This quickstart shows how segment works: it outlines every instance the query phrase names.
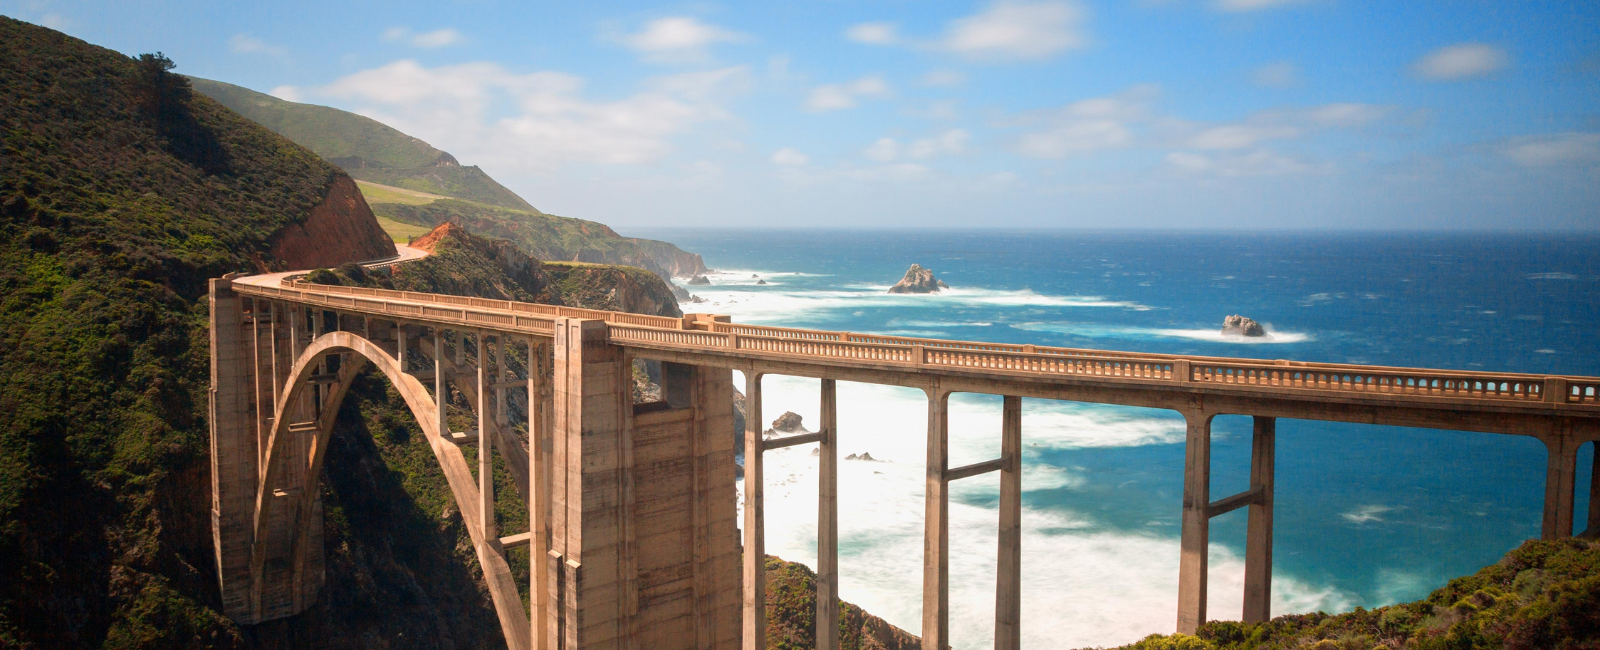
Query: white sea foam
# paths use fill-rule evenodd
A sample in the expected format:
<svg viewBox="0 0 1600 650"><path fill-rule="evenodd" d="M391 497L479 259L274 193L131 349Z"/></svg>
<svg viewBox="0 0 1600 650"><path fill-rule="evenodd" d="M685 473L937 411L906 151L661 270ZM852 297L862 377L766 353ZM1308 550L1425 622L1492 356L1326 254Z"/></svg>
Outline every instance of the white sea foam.
<svg viewBox="0 0 1600 650"><path fill-rule="evenodd" d="M1263 337L1250 337L1222 334L1219 329L1197 329L1159 328L1064 322L1032 322L1012 324L1011 327L1025 331L1048 332L1096 338L1137 339L1168 338L1183 338L1233 344L1290 344L1313 340L1313 336L1306 333L1275 331L1269 330Z"/></svg>
<svg viewBox="0 0 1600 650"><path fill-rule="evenodd" d="M1351 511L1340 514L1342 518L1356 524L1364 524L1374 522L1385 522L1384 515L1395 508L1383 505L1365 505Z"/></svg>
<svg viewBox="0 0 1600 650"><path fill-rule="evenodd" d="M920 626L926 427L926 398L920 390L840 382L839 391L840 456L865 451L882 462L844 461L839 462L841 596L915 634ZM1126 643L1153 632L1170 632L1173 628L1179 551L1175 530L1138 534L1096 530L1089 520L1069 511L1027 508L1023 514L1023 634L1028 647L1072 647ZM955 483L950 507L952 634L956 648L987 647L992 635L997 512L960 497L995 492L998 480L991 475ZM1053 448L1174 443L1182 440L1182 424L1161 413L1026 400L1024 406L1024 452ZM815 566L816 462L809 444L765 453L766 545L768 553ZM998 454L999 401L957 396L950 408L951 465L960 465L993 457ZM1222 546L1212 546L1209 607L1217 618L1236 617L1242 602L1243 560ZM789 410L800 414L813 427L818 413L817 380L770 376L764 380L763 420ZM1346 609L1351 601L1343 595L1280 576L1274 583L1274 612ZM1035 453L1024 453L1024 486L1030 490L1074 485L1074 469L1042 464Z"/></svg>
<svg viewBox="0 0 1600 650"><path fill-rule="evenodd" d="M1152 309L1135 302L1110 300L1099 296L1073 296L1041 294L1028 290L952 289L933 294L888 294L888 285L849 284L825 290L787 290L780 278L783 274L768 274L760 272L731 271L713 275L711 285L686 286L687 290L707 301L704 305L735 317L741 323L783 323L830 311L852 312L866 308L926 307L959 308L987 307L992 308L1062 307L1077 308L1113 308L1140 311ZM769 282L765 287L755 286L762 278Z"/></svg>
<svg viewBox="0 0 1600 650"><path fill-rule="evenodd" d="M1544 272L1540 273L1529 274L1525 276L1528 280L1575 280L1579 278L1576 275L1564 272Z"/></svg>

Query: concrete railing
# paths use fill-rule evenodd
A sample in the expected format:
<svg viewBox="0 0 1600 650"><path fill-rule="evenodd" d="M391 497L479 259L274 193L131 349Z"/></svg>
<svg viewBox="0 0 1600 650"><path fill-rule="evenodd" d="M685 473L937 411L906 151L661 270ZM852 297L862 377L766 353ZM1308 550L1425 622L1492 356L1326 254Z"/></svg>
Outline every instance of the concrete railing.
<svg viewBox="0 0 1600 650"><path fill-rule="evenodd" d="M970 371L1026 377L1098 377L1141 382L1261 390L1292 394L1303 393L1371 395L1422 401L1461 400L1529 405L1543 403L1600 411L1600 378L1476 372L1358 365L1186 356L890 336L731 323L696 317L677 318L417 292L314 284L290 277L273 287L239 283L240 290L281 299L457 327L486 328L549 336L558 317L601 320L608 324L610 339L620 343L737 355L778 356L816 363L864 364L930 371Z"/></svg>

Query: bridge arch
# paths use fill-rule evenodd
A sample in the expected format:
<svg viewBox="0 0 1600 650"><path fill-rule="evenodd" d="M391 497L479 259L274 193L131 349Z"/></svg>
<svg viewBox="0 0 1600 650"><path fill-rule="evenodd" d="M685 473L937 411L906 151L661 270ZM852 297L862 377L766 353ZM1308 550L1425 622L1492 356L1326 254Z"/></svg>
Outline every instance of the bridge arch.
<svg viewBox="0 0 1600 650"><path fill-rule="evenodd" d="M314 338L296 357L279 392L274 408L275 417L262 454L260 481L256 491L251 553L252 604L259 607L267 557L268 528L275 507L289 506L295 520L292 525L291 560L295 572L303 570L314 512L312 504L318 493L323 462L340 405L357 376L369 362L393 385L419 424L444 474L473 543L503 631L512 648L529 635L529 621L505 557L497 550L499 538L487 533L479 507L480 490L458 445L442 438L449 433L439 431L439 410L446 401L432 397L421 381L404 371L399 360L378 343L350 331L331 331ZM277 486L295 455L287 449L293 437L294 418L290 416L320 381L329 385L317 404L304 405L314 413L309 452L304 458L306 483L297 493L276 495ZM328 357L340 358L339 367L333 377L315 375ZM487 407L481 400L478 409Z"/></svg>

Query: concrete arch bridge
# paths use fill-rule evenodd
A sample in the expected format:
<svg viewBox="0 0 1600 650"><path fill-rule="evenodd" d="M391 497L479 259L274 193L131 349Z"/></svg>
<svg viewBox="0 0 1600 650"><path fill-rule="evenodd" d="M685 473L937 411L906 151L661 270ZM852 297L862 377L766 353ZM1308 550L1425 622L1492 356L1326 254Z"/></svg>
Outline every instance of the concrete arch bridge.
<svg viewBox="0 0 1600 650"><path fill-rule="evenodd" d="M927 392L928 424L922 647L949 646L949 483L987 472L1001 472L995 640L997 649L1020 646L1022 397L1164 408L1181 412L1188 422L1176 630L1191 633L1206 617L1209 519L1238 508L1249 508L1243 618L1252 622L1270 617L1274 443L1277 418L1408 426L1528 436L1544 441L1549 455L1542 529L1548 539L1573 532L1576 451L1600 437L1600 378L1534 375L1146 354L911 338L735 324L723 316L700 314L669 318L410 292L315 285L279 274L211 281L213 528L225 613L244 625L292 615L314 602L323 579L319 474L337 408L356 373L370 363L394 385L416 417L449 482L484 574L508 647L517 649L764 647L763 449L819 444L817 648L838 648L836 382L840 380L919 388ZM957 392L1004 395L1000 458L959 468L948 464L948 397ZM762 440L761 377L770 374L821 378L819 432ZM1215 500L1209 490L1211 420L1221 413L1254 417L1250 489ZM745 482L742 546L736 521L732 369L746 376ZM496 522L490 462L498 452L519 486L513 497L528 503L528 522ZM630 372L633 358L662 361L663 400L635 405ZM454 390L472 408L477 426L453 431L439 403ZM514 581L505 557L522 546L533 556L530 584ZM1600 483L1590 482L1589 526L1600 522ZM462 448L476 445L476 478Z"/></svg>

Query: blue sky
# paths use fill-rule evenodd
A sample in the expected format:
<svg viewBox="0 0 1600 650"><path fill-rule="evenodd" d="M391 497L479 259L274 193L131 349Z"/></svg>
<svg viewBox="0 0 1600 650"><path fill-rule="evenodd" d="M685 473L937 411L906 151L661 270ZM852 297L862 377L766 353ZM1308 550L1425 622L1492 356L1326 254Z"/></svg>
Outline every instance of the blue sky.
<svg viewBox="0 0 1600 650"><path fill-rule="evenodd" d="M479 166L545 211L603 221L616 227L697 226L1213 228L1600 230L1600 4L1589 2L1274 0L1050 0L1035 2L572 3L475 1L262 3L0 0L0 13L45 25L128 54L163 50L184 72L372 116Z"/></svg>

